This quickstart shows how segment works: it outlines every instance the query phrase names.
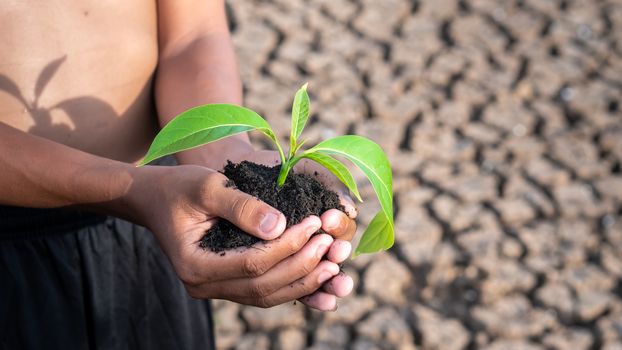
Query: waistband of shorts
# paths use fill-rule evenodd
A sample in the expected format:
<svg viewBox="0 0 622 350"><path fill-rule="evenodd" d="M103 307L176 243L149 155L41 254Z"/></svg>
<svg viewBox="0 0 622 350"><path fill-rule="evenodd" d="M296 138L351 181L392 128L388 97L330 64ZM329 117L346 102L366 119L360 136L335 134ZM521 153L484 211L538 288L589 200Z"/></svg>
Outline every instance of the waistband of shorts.
<svg viewBox="0 0 622 350"><path fill-rule="evenodd" d="M68 208L31 208L8 206L0 206L0 241L35 238L52 235L74 232L85 227L106 221L107 216L77 210Z"/></svg>

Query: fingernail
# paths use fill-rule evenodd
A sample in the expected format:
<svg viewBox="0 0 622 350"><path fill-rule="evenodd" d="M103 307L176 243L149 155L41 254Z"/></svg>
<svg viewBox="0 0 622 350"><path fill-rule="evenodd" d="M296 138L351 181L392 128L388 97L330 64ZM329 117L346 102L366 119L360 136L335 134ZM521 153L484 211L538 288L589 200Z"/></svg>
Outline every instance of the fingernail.
<svg viewBox="0 0 622 350"><path fill-rule="evenodd" d="M276 226L278 222L278 217L276 214L272 213L266 213L261 220L260 225L260 230L265 234L270 234L271 232Z"/></svg>
<svg viewBox="0 0 622 350"><path fill-rule="evenodd" d="M322 284L327 281L333 276L330 272L326 271L322 271L324 272L321 272L318 278L318 283L321 284Z"/></svg>
<svg viewBox="0 0 622 350"><path fill-rule="evenodd" d="M315 225L310 225L312 226L307 227L305 232L307 236L308 237L309 237L319 230L319 227Z"/></svg>
<svg viewBox="0 0 622 350"><path fill-rule="evenodd" d="M326 253L328 249L328 246L326 245L320 245L316 251L316 257L321 260Z"/></svg>
<svg viewBox="0 0 622 350"><path fill-rule="evenodd" d="M335 217L333 217L333 219L327 223L326 228L328 230L333 231L331 230L335 230L339 227L340 223L339 219Z"/></svg>

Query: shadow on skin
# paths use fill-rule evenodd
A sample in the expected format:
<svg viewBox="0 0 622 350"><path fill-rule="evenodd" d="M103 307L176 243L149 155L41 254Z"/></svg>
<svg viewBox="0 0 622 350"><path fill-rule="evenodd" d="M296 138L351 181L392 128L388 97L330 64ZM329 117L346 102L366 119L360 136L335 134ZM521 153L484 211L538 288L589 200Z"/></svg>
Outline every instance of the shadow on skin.
<svg viewBox="0 0 622 350"><path fill-rule="evenodd" d="M67 59L67 54L48 63L41 71L35 84L33 101L29 102L24 96L18 85L6 75L0 73L0 90L9 94L19 101L33 119L34 125L28 129L28 133L46 138L72 146L70 140L72 134L90 133L97 128L111 127L113 123L123 123L131 119L125 116L137 113L136 111L145 108L140 97L149 91L151 84L147 83L141 92L123 114L119 115L109 103L93 96L81 96L68 98L50 106L40 106L40 100L45 91L46 87L54 77L58 70ZM62 110L69 118L71 122L63 123L54 123L51 112ZM91 153L100 155L97 149L92 149L87 146L83 150ZM156 124L154 120L153 125L148 125L155 130ZM109 146L114 147L114 143Z"/></svg>

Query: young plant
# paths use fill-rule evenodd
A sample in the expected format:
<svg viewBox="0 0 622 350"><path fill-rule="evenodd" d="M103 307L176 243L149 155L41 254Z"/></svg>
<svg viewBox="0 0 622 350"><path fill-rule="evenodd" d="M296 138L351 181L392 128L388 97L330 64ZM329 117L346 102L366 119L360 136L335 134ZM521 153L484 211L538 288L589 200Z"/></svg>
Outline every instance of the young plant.
<svg viewBox="0 0 622 350"><path fill-rule="evenodd" d="M306 84L296 92L292 108L292 126L290 136L289 153L285 154L275 134L267 122L255 112L246 108L229 104L209 104L192 108L178 115L159 132L139 166L144 165L160 157L203 145L233 135L257 129L272 140L278 151L282 163L277 181L279 186L283 186L290 171L298 161L305 158L315 161L329 170L347 187L358 200L362 202L356 183L346 166L333 157L341 156L351 161L367 176L379 199L381 209L375 216L368 226L355 250L354 256L364 253L372 253L390 248L394 241L394 231L392 193L392 176L389 162L381 147L374 142L361 136L351 135L340 136L326 140L307 150L299 151L304 142L298 141L309 116L310 103Z"/></svg>

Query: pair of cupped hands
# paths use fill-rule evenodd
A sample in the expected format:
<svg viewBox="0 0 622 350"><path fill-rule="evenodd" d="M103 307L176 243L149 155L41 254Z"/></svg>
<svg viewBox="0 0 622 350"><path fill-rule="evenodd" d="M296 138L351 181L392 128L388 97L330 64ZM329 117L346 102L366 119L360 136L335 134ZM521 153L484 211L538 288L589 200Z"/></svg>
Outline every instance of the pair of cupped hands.
<svg viewBox="0 0 622 350"><path fill-rule="evenodd" d="M203 299L223 299L254 306L269 307L297 300L310 307L324 311L337 310L337 298L349 295L353 288L353 279L341 271L339 265L347 259L352 251L350 241L356 232L356 208L345 187L324 168L313 162L303 160L296 165L295 171L316 175L317 179L339 194L346 213L332 208L318 216L307 217L301 222L286 229L286 219L281 212L258 199L226 185L227 177L215 170L197 165L183 165L171 167L151 167L150 177L139 183L148 183L148 188L137 189L146 193L145 199L151 209L145 222L154 233L190 296ZM248 233L265 241L248 248L231 250L222 255L199 247L199 241L218 218L224 218ZM274 165L278 163L278 153L271 151L253 151L230 159L235 162L246 160L261 164ZM313 235L321 228L327 233Z"/></svg>

